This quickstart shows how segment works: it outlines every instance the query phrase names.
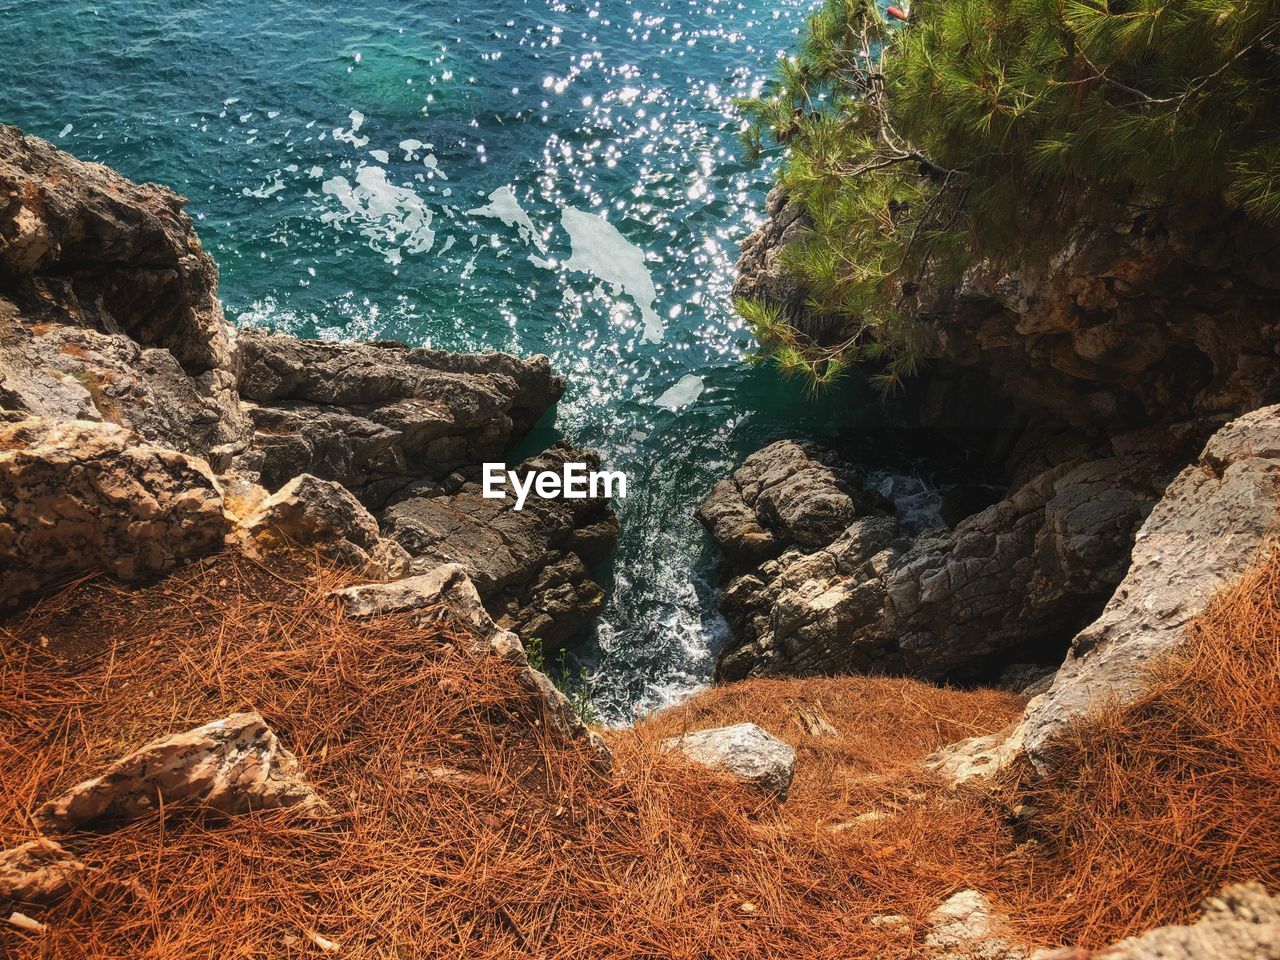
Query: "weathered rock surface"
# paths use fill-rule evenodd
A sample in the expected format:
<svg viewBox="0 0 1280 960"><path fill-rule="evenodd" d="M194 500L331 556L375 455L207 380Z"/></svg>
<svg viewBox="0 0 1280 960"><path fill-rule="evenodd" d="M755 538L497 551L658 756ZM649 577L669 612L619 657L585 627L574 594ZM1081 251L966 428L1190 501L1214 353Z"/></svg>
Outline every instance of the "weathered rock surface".
<svg viewBox="0 0 1280 960"><path fill-rule="evenodd" d="M1000 394L1025 410L1041 410L1069 424L1124 429L1197 417L1228 417L1280 399L1280 368L1273 362L1280 337L1280 254L1268 229L1217 207L1188 207L1146 209L1111 225L1080 224L1059 249L1009 272L978 263L957 283L941 283L926 274L905 306L929 334L924 353L937 361L932 379L947 379L946 367L975 370ZM780 268L781 250L797 236L804 215L776 189L769 194L764 225L743 243L734 293L784 307L807 335L820 342L836 342L848 335L839 321L803 312L803 289Z"/></svg>
<svg viewBox="0 0 1280 960"><path fill-rule="evenodd" d="M363 618L421 610L426 617L448 617L467 631L472 641L464 652L473 657L496 656L516 667L521 684L542 703L549 727L568 740L583 740L606 763L611 755L600 736L587 728L566 697L546 675L531 666L519 637L495 623L486 610L466 569L457 564L442 564L423 574L387 583L364 584L338 590L333 595L351 617Z"/></svg>
<svg viewBox="0 0 1280 960"><path fill-rule="evenodd" d="M560 398L565 386L543 355L526 360L503 354L455 354L388 343L357 344L308 341L244 329L237 334L240 396L247 401L256 432L249 463L261 470L261 482L272 490L291 477L305 472L342 483L375 508L415 478L441 479L458 468L500 459L508 444L522 435Z"/></svg>
<svg viewBox="0 0 1280 960"><path fill-rule="evenodd" d="M210 471L225 481L226 505L264 541L268 530L312 546L332 538L331 555L383 577L406 573L406 557L333 482L376 513L395 499L395 527L405 540L425 545L419 570L451 558L470 565L492 610L507 624L556 643L586 623L601 607L604 595L586 572L616 540L616 523L606 504L537 505L519 515L473 496L476 470L483 461L497 461L555 404L565 387L544 356L522 359L502 354L454 354L388 342L367 344L308 341L252 330L231 333L217 300L217 268L200 246L180 197L162 186L134 184L107 168L79 161L41 140L0 125L0 421L42 416L51 424L90 421L126 427L150 444L161 466L185 461L195 474L181 510L212 510L213 497L202 497ZM204 551L210 523L192 522L187 543L165 532L173 483L131 513L116 503L90 528L96 494L83 493L70 513L57 513L42 492L39 520L19 501L20 520L0 511L0 565L19 564L23 572L0 583L0 600L56 583L60 577L100 566L121 577L157 572ZM42 483L65 468L80 476L64 451L41 472L32 467L17 481ZM451 525L457 549L451 552L431 532ZM490 568L483 549L509 537ZM105 538L100 556L85 556L88 539ZM208 466L173 458L166 450L202 457ZM26 549L46 551L27 564ZM278 495L264 503L261 487Z"/></svg>
<svg viewBox="0 0 1280 960"><path fill-rule="evenodd" d="M302 777L297 759L283 747L260 715L245 711L175 735L158 738L110 765L101 775L77 785L37 809L33 818L42 830L63 833L96 822L119 822L155 813L161 802L167 806L185 800L197 800L206 808L230 815L289 806L306 815L325 811L325 804Z"/></svg>
<svg viewBox="0 0 1280 960"><path fill-rule="evenodd" d="M202 459L149 444L132 432L116 424L28 418L0 425L0 601L13 599L79 573L102 570L126 580L166 571L179 563L221 548L230 526L219 485Z"/></svg>
<svg viewBox="0 0 1280 960"><path fill-rule="evenodd" d="M229 343L222 311L216 298L217 268L199 244L181 198L161 185L135 184L102 165L81 162L36 137L26 137L13 127L0 126L0 408L67 419L101 420L125 424L153 442L205 457L214 446L241 441L245 427L235 397Z"/></svg>
<svg viewBox="0 0 1280 960"><path fill-rule="evenodd" d="M1007 938L1004 920L996 914L987 898L977 890L965 890L952 895L930 914L928 931L924 943L928 956L937 960L1026 960L1029 951Z"/></svg>
<svg viewBox="0 0 1280 960"><path fill-rule="evenodd" d="M411 558L397 542L381 536L377 521L351 492L338 483L303 474L290 481L275 493L268 496L239 524L239 528L258 549L293 546L311 546L342 563L363 571L367 576L388 579L409 575Z"/></svg>
<svg viewBox="0 0 1280 960"><path fill-rule="evenodd" d="M662 742L665 749L677 750L693 762L726 772L785 801L794 773L796 754L791 746L751 722L732 726L692 732Z"/></svg>
<svg viewBox="0 0 1280 960"><path fill-rule="evenodd" d="M866 494L857 494L855 472L838 466L833 469L853 491L848 509L833 509L830 495L806 497L786 489L787 514L760 508L756 491L762 463L772 463L777 450L784 449L789 478L809 478L829 467L798 468L792 460L812 453L798 445L772 445L753 455L733 477L718 484L698 514L737 566L720 603L736 637L721 656L717 676L727 680L771 674L805 675L853 672L905 673L930 679L961 679L992 672L1015 653L1034 662L1060 657L1071 635L1099 610L1126 570L1132 537L1159 494L1192 430L1158 428L1099 442L1042 449L1037 471L1021 481L1004 499L948 528L929 531L912 541L902 537L896 520ZM787 541L797 544L762 562L756 560ZM808 529L820 530L820 536L803 537Z"/></svg>
<svg viewBox="0 0 1280 960"><path fill-rule="evenodd" d="M465 569L498 624L527 638L538 637L549 646L561 643L588 622L604 606L604 592L588 577L588 568L604 559L617 538L617 520L604 498L544 499L532 494L518 512L510 495L502 499L484 498L479 476L463 481L461 476L446 484L416 484L382 512L384 531L412 555L414 568L422 571L443 563L456 563ZM583 462L590 469L599 468L598 456L560 445L513 468L522 475L539 470L561 471L565 462Z"/></svg>
<svg viewBox="0 0 1280 960"><path fill-rule="evenodd" d="M6 912L8 903L48 905L63 897L86 870L86 866L58 843L40 838L0 852L0 913Z"/></svg>
<svg viewBox="0 0 1280 960"><path fill-rule="evenodd" d="M1093 953L1080 955L1080 960L1280 960L1280 900L1268 894L1260 884L1241 884L1228 887L1202 904L1202 916L1194 924L1161 927ZM1044 960L1054 960L1055 955L1050 954Z"/></svg>

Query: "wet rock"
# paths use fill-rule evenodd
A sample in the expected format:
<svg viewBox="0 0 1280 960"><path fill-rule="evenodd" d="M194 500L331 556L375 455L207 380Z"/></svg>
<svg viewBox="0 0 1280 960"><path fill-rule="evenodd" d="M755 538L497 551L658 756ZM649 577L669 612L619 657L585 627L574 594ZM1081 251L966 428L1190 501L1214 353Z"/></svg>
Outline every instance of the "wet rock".
<svg viewBox="0 0 1280 960"><path fill-rule="evenodd" d="M564 381L553 373L545 356L525 360L504 354L456 354L387 342L366 344L307 341L245 329L237 334L238 386L254 425L253 450L242 459L243 466L260 470L262 484L273 490L294 475L309 473L344 484L373 509L416 478L442 479L458 468L499 459L508 445L523 435L563 394Z"/></svg>
<svg viewBox="0 0 1280 960"><path fill-rule="evenodd" d="M38 839L0 852L0 913L6 912L5 904L14 903L50 905L66 895L88 868L58 843L45 839Z"/></svg>
<svg viewBox="0 0 1280 960"><path fill-rule="evenodd" d="M348 617L365 618L397 613L419 612L424 622L435 622L445 617L466 630L464 652L473 657L496 656L510 663L516 670L520 683L541 702L549 727L566 739L585 741L604 764L609 762L610 754L601 737L585 725L567 698L546 675L531 666L519 637L494 622L487 611L466 569L457 564L442 564L423 574L387 583L364 584L336 590L332 595L345 609Z"/></svg>
<svg viewBox="0 0 1280 960"><path fill-rule="evenodd" d="M246 428L236 403L227 328L216 296L217 268L199 243L181 197L155 184L135 184L102 165L81 162L36 137L25 137L16 128L0 125L0 408L66 419L101 420L125 424L153 442L205 457L214 447L242 441Z"/></svg>
<svg viewBox="0 0 1280 960"><path fill-rule="evenodd" d="M65 832L93 823L125 821L154 813L162 803L167 807L184 800L198 800L203 807L229 815L285 807L307 815L326 811L326 806L302 777L297 759L282 746L261 715L244 711L179 734L158 738L113 763L99 776L79 784L35 810L34 820L43 831Z"/></svg>
<svg viewBox="0 0 1280 960"><path fill-rule="evenodd" d="M231 523L223 508L223 494L207 463L192 456L152 445L116 424L29 418L0 424L0 571L0 600L10 600L53 585L73 575L101 569L125 581L169 570L179 563L221 548Z"/></svg>
<svg viewBox="0 0 1280 960"><path fill-rule="evenodd" d="M305 474L293 479L275 493L265 497L252 513L241 522L239 528L259 550L287 546L311 546L337 561L362 571L368 576L392 579L410 573L410 556L395 541L382 537L376 520L350 491L336 483Z"/></svg>
<svg viewBox="0 0 1280 960"><path fill-rule="evenodd" d="M712 768L725 771L785 801L793 777L796 758L795 750L790 746L751 722L737 725L694 732L663 741L662 748L678 751L694 762Z"/></svg>
<svg viewBox="0 0 1280 960"><path fill-rule="evenodd" d="M416 485L382 512L383 530L409 552L416 571L447 563L463 566L498 625L528 638L537 637L550 647L561 643L588 623L604 606L604 591L589 577L589 567L602 561L617 538L617 520L604 498L544 499L531 493L522 510L515 510L513 498L485 499L478 476L444 489L434 485ZM515 467L521 475L538 470L561 471L565 462L584 462L590 470L600 467L597 455L559 445Z"/></svg>

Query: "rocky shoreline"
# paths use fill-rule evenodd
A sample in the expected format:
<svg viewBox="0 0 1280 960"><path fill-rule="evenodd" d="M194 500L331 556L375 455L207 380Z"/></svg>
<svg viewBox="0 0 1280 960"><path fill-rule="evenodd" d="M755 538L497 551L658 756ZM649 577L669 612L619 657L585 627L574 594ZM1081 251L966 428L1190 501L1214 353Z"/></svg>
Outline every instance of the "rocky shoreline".
<svg viewBox="0 0 1280 960"><path fill-rule="evenodd" d="M560 644L599 612L605 597L589 573L617 541L617 518L601 500L546 501L520 513L478 494L480 463L501 458L557 402L565 387L545 357L450 353L389 343L329 343L230 327L217 300L217 267L202 248L179 196L162 186L134 184L103 165L84 163L11 127L0 127L0 488L5 493L0 521L1 601L15 601L100 568L127 580L161 573L235 539L262 550L281 538L366 565L369 576L387 578L455 562L469 573L498 625ZM595 455L558 446L520 465L521 471Z"/></svg>

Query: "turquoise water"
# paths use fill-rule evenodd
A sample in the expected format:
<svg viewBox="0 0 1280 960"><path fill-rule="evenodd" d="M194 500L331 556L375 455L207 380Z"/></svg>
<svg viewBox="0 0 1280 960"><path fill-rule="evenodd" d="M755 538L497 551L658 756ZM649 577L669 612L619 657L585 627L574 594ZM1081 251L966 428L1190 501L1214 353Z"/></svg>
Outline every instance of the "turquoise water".
<svg viewBox="0 0 1280 960"><path fill-rule="evenodd" d="M796 386L740 362L751 343L727 301L738 244L758 221L769 171L747 167L738 158L733 98L758 89L779 53L790 48L812 0L598 0L502 0L351 3L221 0L190 4L140 0L0 2L7 55L0 118L137 179L164 182L188 197L204 244L221 265L221 296L232 321L331 338L391 338L448 349L547 353L571 384L553 422L538 429L539 445L558 435L600 450L608 464L629 474L631 496L619 505L623 534L614 559L599 574L612 590L598 627L571 647L570 657L593 675L595 696L606 716L620 720L706 682L723 629L713 605L713 555L691 511L710 485L740 458L774 435L832 437L881 415L856 382L814 403Z"/></svg>

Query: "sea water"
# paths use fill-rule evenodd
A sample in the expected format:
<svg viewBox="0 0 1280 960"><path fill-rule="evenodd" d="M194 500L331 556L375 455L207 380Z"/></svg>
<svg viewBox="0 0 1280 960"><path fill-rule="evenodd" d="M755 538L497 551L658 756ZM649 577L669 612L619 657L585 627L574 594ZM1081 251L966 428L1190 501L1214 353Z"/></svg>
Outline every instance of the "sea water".
<svg viewBox="0 0 1280 960"><path fill-rule="evenodd" d="M698 502L741 458L774 436L837 437L843 429L875 423L881 410L857 378L815 401L768 369L743 363L752 341L731 308L729 292L739 243L759 222L771 170L742 161L734 99L761 91L778 56L791 50L813 0L520 0L329 2L322 0L100 0L0 0L6 50L0 119L139 180L161 181L188 197L201 239L221 268L221 296L232 322L331 339L391 338L444 349L546 353L570 385L558 409L521 448L528 453L559 437L600 451L608 468L627 471L629 497L617 503L623 533L613 558L597 573L610 595L598 624L568 648L571 672L587 668L598 707L615 722L677 697L708 681L725 628L714 607L715 555L692 513Z"/></svg>

